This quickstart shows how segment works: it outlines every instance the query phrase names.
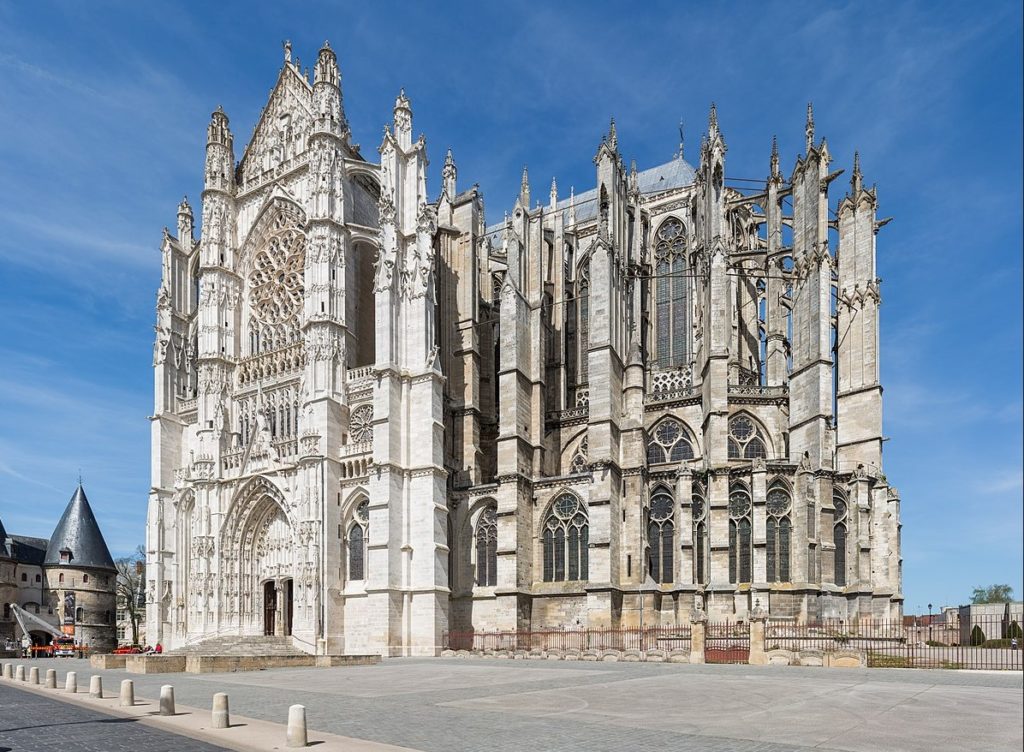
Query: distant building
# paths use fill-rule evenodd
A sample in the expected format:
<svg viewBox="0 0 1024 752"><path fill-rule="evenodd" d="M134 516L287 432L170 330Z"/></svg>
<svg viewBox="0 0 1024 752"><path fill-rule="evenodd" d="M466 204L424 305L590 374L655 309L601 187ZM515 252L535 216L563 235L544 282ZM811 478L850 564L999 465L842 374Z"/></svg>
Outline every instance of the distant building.
<svg viewBox="0 0 1024 752"><path fill-rule="evenodd" d="M80 484L50 538L46 539L8 534L0 520L0 601L3 605L0 620L0 643L8 641L20 642L23 635L11 608L14 604L74 636L77 641L97 650L109 650L116 646L115 627L115 596L116 568L83 489ZM36 645L49 643L52 637L43 631L30 629L29 636Z"/></svg>
<svg viewBox="0 0 1024 752"><path fill-rule="evenodd" d="M1024 602L1017 601L1005 603L972 604L959 607L958 619L959 623L959 639L963 645L976 644L989 640L1008 638L1017 635L1019 640L1024 622Z"/></svg>

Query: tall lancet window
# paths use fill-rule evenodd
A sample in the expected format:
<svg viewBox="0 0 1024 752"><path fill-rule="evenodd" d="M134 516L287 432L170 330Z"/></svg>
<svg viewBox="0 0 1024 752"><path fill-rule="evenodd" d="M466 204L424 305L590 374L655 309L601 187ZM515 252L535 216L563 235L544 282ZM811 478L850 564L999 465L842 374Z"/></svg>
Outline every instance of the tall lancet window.
<svg viewBox="0 0 1024 752"><path fill-rule="evenodd" d="M487 506L482 513L478 521L475 535L477 564L476 573L476 582L478 586L495 586L497 578L496 574L497 554L497 519L495 506Z"/></svg>
<svg viewBox="0 0 1024 752"><path fill-rule="evenodd" d="M649 559L649 572L654 581L660 583L669 583L673 582L674 560L674 498L666 489L659 487L651 497L648 529Z"/></svg>
<svg viewBox="0 0 1024 752"><path fill-rule="evenodd" d="M578 371L577 384L588 384L589 318L589 299L590 291L589 268L589 259L580 266L576 290L577 325L578 335Z"/></svg>
<svg viewBox="0 0 1024 752"><path fill-rule="evenodd" d="M654 253L655 274L656 364L660 367L684 365L689 362L688 343L688 306L686 264L686 232L683 223L675 218L669 218L658 228Z"/></svg>
<svg viewBox="0 0 1024 752"><path fill-rule="evenodd" d="M834 514L834 525L833 536L835 548L834 555L834 583L838 586L846 586L847 582L847 502L840 494L835 494L833 498Z"/></svg>
<svg viewBox="0 0 1024 752"><path fill-rule="evenodd" d="M768 582L790 582L790 546L791 542L790 497L785 488L780 486L773 486L768 492L766 500L766 557Z"/></svg>
<svg viewBox="0 0 1024 752"><path fill-rule="evenodd" d="M543 581L584 581L588 579L589 531L588 511L585 505L573 494L565 493L557 498L551 506L544 525L543 540Z"/></svg>
<svg viewBox="0 0 1024 752"><path fill-rule="evenodd" d="M707 584L708 541L708 515L703 486L696 483L693 485L692 500L692 512L694 531L694 572L696 584Z"/></svg>
<svg viewBox="0 0 1024 752"><path fill-rule="evenodd" d="M730 493L729 502L729 582L734 583L751 583L751 500L748 491L741 486L734 486Z"/></svg>
<svg viewBox="0 0 1024 752"><path fill-rule="evenodd" d="M368 539L368 501L364 499L358 504L354 513L352 522L348 530L348 580L353 581L365 580L366 576L366 551Z"/></svg>

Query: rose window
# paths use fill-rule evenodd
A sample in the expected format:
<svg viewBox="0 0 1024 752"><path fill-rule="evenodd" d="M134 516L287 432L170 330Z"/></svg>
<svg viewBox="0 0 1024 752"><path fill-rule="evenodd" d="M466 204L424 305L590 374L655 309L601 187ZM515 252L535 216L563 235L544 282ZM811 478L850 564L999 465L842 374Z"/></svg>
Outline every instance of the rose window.
<svg viewBox="0 0 1024 752"><path fill-rule="evenodd" d="M352 412L350 418L350 432L353 441L358 443L372 440L373 436L373 411L372 406L368 404L357 406Z"/></svg>
<svg viewBox="0 0 1024 752"><path fill-rule="evenodd" d="M249 278L252 312L254 317L264 324L275 325L291 321L300 309L303 298L303 280L305 253L305 235L297 228L291 227L276 231L256 254L253 261L253 269Z"/></svg>

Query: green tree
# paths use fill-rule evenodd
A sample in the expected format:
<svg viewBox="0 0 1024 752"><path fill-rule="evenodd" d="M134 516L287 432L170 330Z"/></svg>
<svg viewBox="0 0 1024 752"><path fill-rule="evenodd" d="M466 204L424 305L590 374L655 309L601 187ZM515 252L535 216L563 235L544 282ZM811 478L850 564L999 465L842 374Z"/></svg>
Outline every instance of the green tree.
<svg viewBox="0 0 1024 752"><path fill-rule="evenodd" d="M971 602L975 604L990 603L1004 603L1012 601L1013 589L1010 585L1004 584L986 586L984 587L975 587L971 597Z"/></svg>
<svg viewBox="0 0 1024 752"><path fill-rule="evenodd" d="M116 586L117 608L127 611L131 627L132 645L138 645L139 625L145 614L145 549L140 544L131 555L119 558L114 562L117 569L117 582Z"/></svg>
<svg viewBox="0 0 1024 752"><path fill-rule="evenodd" d="M984 633L979 625L975 625L971 631L970 642L970 646L981 646L986 640Z"/></svg>

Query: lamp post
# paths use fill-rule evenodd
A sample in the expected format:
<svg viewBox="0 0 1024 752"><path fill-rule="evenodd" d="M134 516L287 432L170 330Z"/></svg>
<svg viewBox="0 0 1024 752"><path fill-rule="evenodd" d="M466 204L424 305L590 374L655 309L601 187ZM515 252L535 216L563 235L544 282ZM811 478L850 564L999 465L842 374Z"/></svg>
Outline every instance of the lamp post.
<svg viewBox="0 0 1024 752"><path fill-rule="evenodd" d="M933 641L932 640L932 609L933 607L931 603L928 604L929 616L929 642Z"/></svg>

